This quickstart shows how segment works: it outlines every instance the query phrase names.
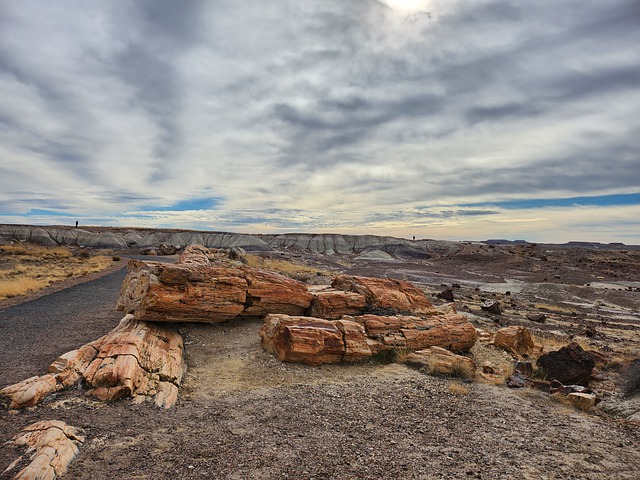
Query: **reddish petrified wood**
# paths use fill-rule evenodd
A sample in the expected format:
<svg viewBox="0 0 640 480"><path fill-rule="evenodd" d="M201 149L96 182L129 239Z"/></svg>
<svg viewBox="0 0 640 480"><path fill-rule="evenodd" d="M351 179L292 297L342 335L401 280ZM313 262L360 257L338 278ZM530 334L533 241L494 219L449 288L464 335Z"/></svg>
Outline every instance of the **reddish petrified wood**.
<svg viewBox="0 0 640 480"><path fill-rule="evenodd" d="M477 331L464 315L457 314L431 316L424 318L412 316L388 316L366 315L352 318L363 325L369 338L379 341L383 348L405 347L411 350L418 350L434 346L438 346L452 351L467 352L472 348L477 339Z"/></svg>
<svg viewBox="0 0 640 480"><path fill-rule="evenodd" d="M311 303L312 296L303 283L274 273L246 267L211 266L201 247L188 247L177 264L133 261L129 263L129 270L122 286L117 308L127 313L132 313L138 320L168 322L202 322L213 323L222 322L241 316L245 317L264 316L270 313L286 313L292 315L302 315Z"/></svg>
<svg viewBox="0 0 640 480"><path fill-rule="evenodd" d="M437 312L422 290L408 282L400 280L388 278L383 279L366 277L338 276L332 281L332 287L338 290L359 293L365 297L367 307L386 310L401 313L409 313L425 315L436 315Z"/></svg>
<svg viewBox="0 0 640 480"><path fill-rule="evenodd" d="M357 315L363 313L366 307L366 300L364 295L356 292L347 292L323 286L317 287L309 287L309 291L313 294L313 299L307 313L308 316L333 320L337 320L346 315Z"/></svg>
<svg viewBox="0 0 640 480"><path fill-rule="evenodd" d="M283 361L316 365L332 363L360 361L380 351L401 347L411 350L418 350L434 346L460 351L468 351L474 344L477 338L476 329L461 315L445 315L425 319L417 317L385 317L370 315L355 317L346 317L337 321L308 317L281 315L268 315L260 332L263 347Z"/></svg>

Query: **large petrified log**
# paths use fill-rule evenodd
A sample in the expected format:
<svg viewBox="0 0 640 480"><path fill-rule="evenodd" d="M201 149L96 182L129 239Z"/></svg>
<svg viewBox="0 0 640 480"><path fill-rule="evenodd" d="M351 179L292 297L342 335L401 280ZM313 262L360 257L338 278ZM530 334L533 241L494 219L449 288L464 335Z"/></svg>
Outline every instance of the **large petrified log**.
<svg viewBox="0 0 640 480"><path fill-rule="evenodd" d="M386 310L398 313L408 313L426 315L434 315L438 313L421 289L406 281L389 278L382 279L378 278L346 276L337 276L332 283L332 287L337 290L359 293L365 297L367 307L374 309Z"/></svg>
<svg viewBox="0 0 640 480"><path fill-rule="evenodd" d="M402 348L410 350L419 350L434 346L460 351L468 351L474 344L477 338L477 332L463 315L445 315L426 318L412 317L386 317L371 315L348 317L335 321L310 317L279 315L268 315L260 332L263 348L277 356L278 360L311 365L359 361L381 351Z"/></svg>
<svg viewBox="0 0 640 480"><path fill-rule="evenodd" d="M78 383L82 378L90 390L86 393L102 400L114 400L128 396L153 396L157 405L169 409L177 400L178 389L186 368L183 356L183 338L175 332L158 326L137 320L131 315L126 315L115 329L97 340L64 354L51 364L46 375L30 378L0 390L0 402L13 409L36 405L47 395Z"/></svg>
<svg viewBox="0 0 640 480"><path fill-rule="evenodd" d="M241 316L264 316L270 313L286 313L292 315L302 315L311 303L312 296L303 283L277 274L247 267L214 266L210 264L201 246L187 248L177 264L133 261L129 263L128 272L122 286L117 308L133 315L139 320L173 322L204 322L213 323L222 322Z"/></svg>
<svg viewBox="0 0 640 480"><path fill-rule="evenodd" d="M18 458L8 466L4 473L8 473L29 460L31 461L15 475L14 480L28 480L33 479L52 480L65 473L68 466L78 454L78 445L84 442L84 437L80 436L75 428L68 425L61 421L40 421L26 427L21 434L13 438L11 442L15 445L28 447L27 452ZM30 455L27 460L26 455Z"/></svg>

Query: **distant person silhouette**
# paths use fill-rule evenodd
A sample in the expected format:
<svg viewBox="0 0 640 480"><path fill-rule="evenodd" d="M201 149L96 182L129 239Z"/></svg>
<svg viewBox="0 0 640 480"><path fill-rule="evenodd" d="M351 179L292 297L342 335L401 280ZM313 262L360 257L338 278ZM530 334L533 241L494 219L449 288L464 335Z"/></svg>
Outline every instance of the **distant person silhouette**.
<svg viewBox="0 0 640 480"><path fill-rule="evenodd" d="M78 225L78 221L75 222L75 226L77 229Z"/></svg>
<svg viewBox="0 0 640 480"><path fill-rule="evenodd" d="M415 241L415 236L413 236L413 241ZM76 223L77 223L77 222L76 221Z"/></svg>

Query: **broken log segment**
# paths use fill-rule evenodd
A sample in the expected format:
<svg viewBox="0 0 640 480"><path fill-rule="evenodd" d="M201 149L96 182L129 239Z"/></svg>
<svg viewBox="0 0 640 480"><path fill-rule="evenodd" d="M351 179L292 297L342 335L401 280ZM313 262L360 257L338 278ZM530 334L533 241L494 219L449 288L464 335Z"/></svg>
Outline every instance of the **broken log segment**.
<svg viewBox="0 0 640 480"><path fill-rule="evenodd" d="M424 319L417 317L383 317L372 315L356 317L348 317L335 321L311 317L280 315L267 315L260 333L263 348L276 356L279 360L316 366L320 364L361 361L381 351L405 348L412 351L434 346L460 351L468 351L475 343L477 332L463 315L448 315Z"/></svg>
<svg viewBox="0 0 640 480"><path fill-rule="evenodd" d="M475 378L476 366L475 362L471 359L462 355L458 355L448 350L435 346L411 353L406 357L405 362L409 365L421 369L425 369L431 375L437 375L457 377L467 379L471 379Z"/></svg>
<svg viewBox="0 0 640 480"><path fill-rule="evenodd" d="M90 389L87 393L101 400L110 401L129 396L154 396L156 404L164 408L170 408L176 401L179 386L186 368L183 355L183 344L182 337L174 331L149 323L138 321L131 315L127 315L121 321L119 325L106 335L78 349L65 353L50 365L48 374L38 377L32 377L17 384L0 389L0 403L12 409L35 405L48 395L78 383L81 378Z"/></svg>
<svg viewBox="0 0 640 480"><path fill-rule="evenodd" d="M310 286L309 290L313 297L311 304L307 312L308 316L333 320L337 320L346 315L355 315L362 314L367 306L365 296L356 292L347 292L324 286Z"/></svg>
<svg viewBox="0 0 640 480"><path fill-rule="evenodd" d="M68 425L61 421L52 420L36 422L24 428L23 433L14 437L10 443L15 445L28 447L27 452L15 460L3 473L7 473L30 460L30 463L20 470L13 479L17 480L40 479L54 479L64 474L67 470L68 466L78 454L78 445L84 442L84 437L80 436L75 428ZM29 454L28 460L24 457Z"/></svg>
<svg viewBox="0 0 640 480"><path fill-rule="evenodd" d="M478 335L475 328L463 314L447 314L445 315L431 316L424 318L412 316L389 316L367 315L350 318L354 321L363 325L368 337L379 342L379 349L385 349L401 347L414 351L434 346L442 347L455 352L468 352L475 344Z"/></svg>
<svg viewBox="0 0 640 480"><path fill-rule="evenodd" d="M335 277L331 286L337 290L359 293L365 297L367 308L385 310L397 313L405 313L425 315L437 315L437 311L421 289L406 281L389 278L380 279L367 277L344 276Z"/></svg>

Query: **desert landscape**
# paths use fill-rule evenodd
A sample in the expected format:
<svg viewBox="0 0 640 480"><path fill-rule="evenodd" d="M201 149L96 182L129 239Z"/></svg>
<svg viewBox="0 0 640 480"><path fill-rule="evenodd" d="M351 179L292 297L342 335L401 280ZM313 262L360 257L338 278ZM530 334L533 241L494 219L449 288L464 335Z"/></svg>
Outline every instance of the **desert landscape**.
<svg viewBox="0 0 640 480"><path fill-rule="evenodd" d="M293 234L258 235L151 229L41 227L1 225L0 234L2 270L15 279L32 271L26 264L43 264L65 272L62 279L51 279L26 294L12 294L0 302L1 362L0 463L3 478L30 478L29 468L49 469L48 478L360 478L638 478L640 430L640 247L618 244L575 243L558 245L506 241L458 242L367 236ZM105 259L96 273L82 266L70 275L64 268L78 259L93 264L99 256ZM26 258L29 250L39 259Z"/></svg>

